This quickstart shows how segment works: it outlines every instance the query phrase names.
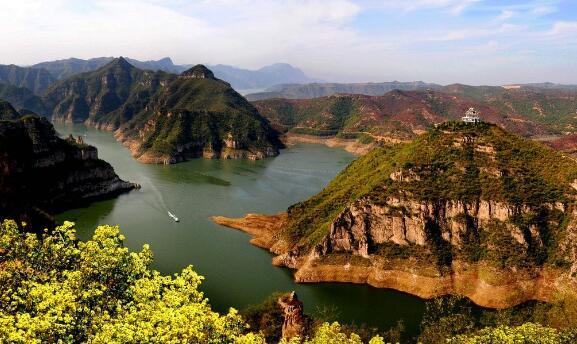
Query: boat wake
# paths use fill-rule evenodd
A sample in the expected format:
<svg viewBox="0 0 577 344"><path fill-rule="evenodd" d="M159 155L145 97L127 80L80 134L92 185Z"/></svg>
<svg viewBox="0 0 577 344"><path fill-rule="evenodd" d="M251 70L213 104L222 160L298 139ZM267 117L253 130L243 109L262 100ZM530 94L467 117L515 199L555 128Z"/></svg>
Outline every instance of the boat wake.
<svg viewBox="0 0 577 344"><path fill-rule="evenodd" d="M167 211L170 218L171 217L175 222L179 222L178 216L177 218L174 214L169 211Z"/></svg>

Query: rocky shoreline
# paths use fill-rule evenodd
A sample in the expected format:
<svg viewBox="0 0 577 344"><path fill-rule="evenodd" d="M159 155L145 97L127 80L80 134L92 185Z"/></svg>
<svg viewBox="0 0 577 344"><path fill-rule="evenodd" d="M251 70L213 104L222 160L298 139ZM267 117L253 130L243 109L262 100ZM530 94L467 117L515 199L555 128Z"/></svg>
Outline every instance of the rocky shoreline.
<svg viewBox="0 0 577 344"><path fill-rule="evenodd" d="M344 261L338 263L327 261L312 254L300 255L290 251L290 246L283 242L279 235L287 220L287 213L281 213L274 215L247 214L244 218L231 218L216 216L211 218L215 223L231 228L238 229L251 235L251 244L268 250L276 255L271 262L275 265L295 269L294 278L297 283L315 283L330 282L364 284L379 288L386 288L401 291L425 299L454 294L465 296L477 305L488 308L501 309L511 307L532 300L548 302L552 301L576 287L575 282L563 275L561 271L551 268L545 268L531 273L509 270L499 270L481 263L475 264L458 261L453 261L451 274L441 275L435 270L428 267L417 267L409 261L401 260L392 262L376 257L370 257L359 263L358 256L345 256Z"/></svg>
<svg viewBox="0 0 577 344"><path fill-rule="evenodd" d="M122 131L116 131L115 138L126 147L127 147L133 157L139 162L147 164L173 164L196 158L213 159L238 159L259 160L264 158L277 156L279 152L271 147L262 150L248 149L238 149L226 147L219 151L198 147L193 147L189 144L178 148L176 154L165 154L148 151L142 152L142 144L137 140L124 135Z"/></svg>
<svg viewBox="0 0 577 344"><path fill-rule="evenodd" d="M331 148L341 148L348 152L358 156L363 155L367 153L374 148L379 145L379 142L392 143L398 143L404 141L390 137L376 137L372 143L363 143L356 139L347 139L334 136L323 137L319 136L291 133L289 132L282 137L283 142L288 146L298 143L308 143L325 145Z"/></svg>

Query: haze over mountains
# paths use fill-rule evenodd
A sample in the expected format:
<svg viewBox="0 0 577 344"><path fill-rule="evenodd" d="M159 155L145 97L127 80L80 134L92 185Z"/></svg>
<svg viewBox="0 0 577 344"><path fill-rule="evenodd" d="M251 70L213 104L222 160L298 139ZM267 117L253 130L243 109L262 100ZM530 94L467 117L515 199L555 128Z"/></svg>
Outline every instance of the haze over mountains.
<svg viewBox="0 0 577 344"><path fill-rule="evenodd" d="M278 84L287 83L304 83L318 81L307 76L299 69L284 63L277 63L254 70L250 70L221 64L209 66L217 78L227 81L237 90L262 89ZM86 60L74 58L39 63L30 67L34 68L47 70L55 79L64 79L79 73L94 71L112 61L114 57L99 57ZM169 57L158 60L142 61L129 58L125 59L131 64L140 69L156 71L163 71L175 74L179 74L193 66L192 64L180 65L175 65Z"/></svg>

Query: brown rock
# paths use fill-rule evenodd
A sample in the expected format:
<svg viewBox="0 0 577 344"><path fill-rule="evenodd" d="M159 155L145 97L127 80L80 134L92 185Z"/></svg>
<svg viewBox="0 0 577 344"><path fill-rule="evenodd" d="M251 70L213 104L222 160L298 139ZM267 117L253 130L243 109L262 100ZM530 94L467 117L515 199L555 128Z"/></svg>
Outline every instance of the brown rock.
<svg viewBox="0 0 577 344"><path fill-rule="evenodd" d="M303 310L303 303L298 298L294 291L290 293L282 296L278 300L278 305L282 308L284 320L282 328L282 338L302 337L304 335L306 326L306 319Z"/></svg>

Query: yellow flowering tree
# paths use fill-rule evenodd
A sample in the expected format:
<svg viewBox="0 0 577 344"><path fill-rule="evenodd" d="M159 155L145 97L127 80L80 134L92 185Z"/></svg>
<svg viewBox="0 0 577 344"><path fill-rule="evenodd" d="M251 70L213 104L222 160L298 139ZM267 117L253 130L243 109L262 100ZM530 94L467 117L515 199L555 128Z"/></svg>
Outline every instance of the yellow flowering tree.
<svg viewBox="0 0 577 344"><path fill-rule="evenodd" d="M49 233L36 234L20 232L15 221L5 221L0 224L0 343L141 343L266 344L263 334L250 332L248 326L233 308L225 316L213 311L204 295L198 289L203 279L190 266L174 276L164 276L150 268L153 256L147 244L138 252L130 252L124 245L124 237L116 226L99 226L90 241L77 241L73 223L68 222ZM342 334L339 323L324 323L310 339L294 339L289 343L326 344L361 344L360 336ZM376 337L369 344L383 344L382 338Z"/></svg>
<svg viewBox="0 0 577 344"><path fill-rule="evenodd" d="M511 344L571 344L577 342L577 336L575 331L563 331L533 323L526 323L516 327L502 326L494 328L488 328L481 330L474 334L466 335L461 335L448 340L448 344L484 344L488 343Z"/></svg>
<svg viewBox="0 0 577 344"><path fill-rule="evenodd" d="M103 343L265 343L259 334L246 333L246 325L233 308L225 316L214 312L198 288L203 278L188 267L175 276L164 276L149 268L152 261L152 253L146 244L140 252L130 252L123 244L124 237L120 233L118 227L102 226L97 228L92 239L86 242L78 241L72 223L66 223L50 233L39 235L19 232L14 221L5 221L0 226L0 342L21 343L45 343L49 342L72 343L82 342Z"/></svg>

